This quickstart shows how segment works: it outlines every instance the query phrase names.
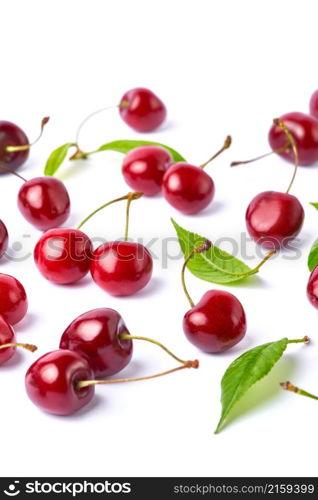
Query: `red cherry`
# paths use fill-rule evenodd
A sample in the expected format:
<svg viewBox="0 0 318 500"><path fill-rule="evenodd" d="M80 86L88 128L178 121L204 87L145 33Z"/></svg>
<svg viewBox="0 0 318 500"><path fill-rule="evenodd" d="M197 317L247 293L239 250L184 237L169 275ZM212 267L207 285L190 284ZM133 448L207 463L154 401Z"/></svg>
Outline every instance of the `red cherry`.
<svg viewBox="0 0 318 500"><path fill-rule="evenodd" d="M280 119L286 126L294 138L299 154L299 164L304 166L313 164L318 161L318 121L315 117L299 112L291 112L280 117ZM271 148L288 161L293 162L294 160L294 156L292 150L288 147L288 140L286 140L286 136L280 127L274 124L269 131L269 137L268 137ZM284 151L278 152L285 145L287 145L287 149Z"/></svg>
<svg viewBox="0 0 318 500"><path fill-rule="evenodd" d="M117 311L107 308L101 308L89 311L77 317L66 329L61 337L60 348L73 350L87 360L94 373L95 377L107 377L117 373L127 366L131 359L133 350L132 339L123 340L118 337L121 335L130 335L130 334L122 318Z"/></svg>
<svg viewBox="0 0 318 500"><path fill-rule="evenodd" d="M124 178L128 185L136 191L142 192L148 196L153 196L161 191L162 180L167 168L172 164L172 156L165 148L157 146L141 146L130 151L123 160L122 171Z"/></svg>
<svg viewBox="0 0 318 500"><path fill-rule="evenodd" d="M42 275L48 280L58 284L68 284L73 283L81 279L88 273L90 266L90 261L93 249L92 244L87 235L77 229L61 228L56 228L48 231L41 237L35 247L34 254L34 259L37 266Z"/></svg>
<svg viewBox="0 0 318 500"><path fill-rule="evenodd" d="M210 290L204 294L200 301L185 314L183 321L183 328L186 336L190 342L203 351L211 353L217 353L222 352L232 347L244 338L246 331L246 319L244 310L239 300L232 294L224 291L216 290Z"/></svg>
<svg viewBox="0 0 318 500"><path fill-rule="evenodd" d="M23 216L34 226L43 231L54 228L64 223L68 217L70 212L70 199L67 191L63 183L58 179L51 177L37 177L23 183L18 195L18 207Z"/></svg>
<svg viewBox="0 0 318 500"><path fill-rule="evenodd" d="M24 288L20 282L12 276L4 274L0 274L0 315L2 315L6 321L12 325L17 323L22 320L26 313L28 308L28 303L26 293Z"/></svg>
<svg viewBox="0 0 318 500"><path fill-rule="evenodd" d="M8 247L8 232L6 227L2 220L0 220L0 257L2 257L5 253Z"/></svg>
<svg viewBox="0 0 318 500"><path fill-rule="evenodd" d="M163 196L173 207L185 214L194 214L202 210L208 206L213 199L215 191L214 183L211 177L205 171L198 167L184 162L180 162L171 166L166 172L163 178L162 187Z"/></svg>
<svg viewBox="0 0 318 500"><path fill-rule="evenodd" d="M138 243L123 241L114 241L109 243L105 243L101 245L94 251L91 266L91 274L94 280L100 287L111 295L120 296L130 295L135 293L145 287L151 278L153 265L152 257L147 249L142 245Z"/></svg>
<svg viewBox="0 0 318 500"><path fill-rule="evenodd" d="M221 149L207 161L198 167L184 162L179 162L168 168L163 178L162 185L162 191L165 198L174 208L186 214L194 214L202 210L208 206L213 199L215 191L214 183L212 179L203 169L226 149L230 147L232 138L228 135Z"/></svg>
<svg viewBox="0 0 318 500"><path fill-rule="evenodd" d="M82 388L78 387L78 382L84 380L88 380L93 377L93 373L87 361L73 351L67 350L57 350L46 354L33 363L27 372L25 379L25 384L27 393L32 402L43 410L58 415L70 415L89 403L94 395L94 386Z"/></svg>
<svg viewBox="0 0 318 500"><path fill-rule="evenodd" d="M316 90L312 95L310 101L310 114L316 118L318 118L318 90Z"/></svg>
<svg viewBox="0 0 318 500"><path fill-rule="evenodd" d="M318 309L318 266L316 266L310 275L307 286L307 296L309 300L314 307Z"/></svg>
<svg viewBox="0 0 318 500"><path fill-rule="evenodd" d="M290 194L272 191L267 191L257 195L248 206L246 214L246 222L248 231L252 239L266 248L279 248L283 246L300 232L304 219L304 211L302 205L296 197Z"/></svg>
<svg viewBox="0 0 318 500"><path fill-rule="evenodd" d="M148 132L153 130L160 126L165 119L167 113L166 108L162 101L150 90L145 88L134 88L125 93L122 98L119 105L119 109L121 117L130 127L139 132Z"/></svg>
<svg viewBox="0 0 318 500"><path fill-rule="evenodd" d="M16 340L14 331L11 325L0 315L0 364L2 364L11 358L15 352L16 348L15 346L6 347L1 349L1 346L8 344L15 344Z"/></svg>
<svg viewBox="0 0 318 500"><path fill-rule="evenodd" d="M14 170L20 167L27 159L29 155L29 149L18 151L14 151L10 152L6 150L8 146L21 146L29 144L29 140L23 130L13 123L6 121L0 121L0 165Z"/></svg>

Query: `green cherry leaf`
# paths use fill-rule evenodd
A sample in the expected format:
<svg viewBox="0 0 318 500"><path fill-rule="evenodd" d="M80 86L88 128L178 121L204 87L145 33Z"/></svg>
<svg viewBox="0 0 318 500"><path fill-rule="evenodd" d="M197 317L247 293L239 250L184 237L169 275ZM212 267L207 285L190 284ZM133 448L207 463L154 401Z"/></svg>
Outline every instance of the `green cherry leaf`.
<svg viewBox="0 0 318 500"><path fill-rule="evenodd" d="M314 202L309 203L315 208L318 210L318 203Z"/></svg>
<svg viewBox="0 0 318 500"><path fill-rule="evenodd" d="M221 393L222 413L217 427L214 433L219 433L225 425L226 419L234 406L254 384L267 375L282 356L289 342L286 337L278 341L264 344L256 347L246 352L232 362L225 372L221 382Z"/></svg>
<svg viewBox="0 0 318 500"><path fill-rule="evenodd" d="M76 143L67 143L57 148L52 152L47 160L44 171L44 174L48 176L53 176L61 165L65 159L70 148L72 147L76 147Z"/></svg>
<svg viewBox="0 0 318 500"><path fill-rule="evenodd" d="M171 153L174 162L185 161L185 158L179 153L170 147L161 143L151 141L141 140L116 140L118 141L113 141L105 144L99 147L94 153L107 150L114 151L126 154L133 149L140 146L145 146L150 145L163 147Z"/></svg>
<svg viewBox="0 0 318 500"><path fill-rule="evenodd" d="M308 267L310 272L314 270L314 269L318 264L318 238L313 244L311 248L310 252L308 256Z"/></svg>
<svg viewBox="0 0 318 500"><path fill-rule="evenodd" d="M188 262L187 267L192 274L201 279L210 282L218 284L223 284L235 282L246 278L249 276L258 272L257 267L253 270L244 263L230 254L213 245L207 252L195 254L192 259ZM186 259L194 249L205 242L207 238L191 232L181 227L172 218L171 220L178 236L179 244Z"/></svg>

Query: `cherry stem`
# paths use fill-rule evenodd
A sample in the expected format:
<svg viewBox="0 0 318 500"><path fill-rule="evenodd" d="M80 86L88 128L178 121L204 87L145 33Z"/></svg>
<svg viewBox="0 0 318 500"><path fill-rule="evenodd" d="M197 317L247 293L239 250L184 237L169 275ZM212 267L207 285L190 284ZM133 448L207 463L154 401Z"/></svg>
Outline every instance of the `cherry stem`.
<svg viewBox="0 0 318 500"><path fill-rule="evenodd" d="M153 339L147 337L139 336L133 336L126 334L120 334L118 338L121 340L141 340L149 342L158 346L162 349L175 360L182 364L186 364L190 362L189 361L185 361L181 359L175 355L167 348L164 345L157 341Z"/></svg>
<svg viewBox="0 0 318 500"><path fill-rule="evenodd" d="M279 119L274 119L273 121L274 125L278 126L284 132L287 137L289 141L290 146L293 152L295 165L293 175L289 185L286 192L288 194L294 182L299 164L299 155L295 140L293 136L287 127L284 122Z"/></svg>
<svg viewBox="0 0 318 500"><path fill-rule="evenodd" d="M122 383L139 381L148 380L156 378L170 374L181 370L187 368L195 368L195 369L199 367L199 363L198 359L193 361L189 361L185 364L176 368L156 374L148 376L132 378L120 379L96 380L88 380L78 381L76 385L78 389L80 389L91 386L96 385L102 385Z"/></svg>
<svg viewBox="0 0 318 500"><path fill-rule="evenodd" d="M183 289L186 296L192 308L195 305L189 294L185 284L185 270L189 262L195 254L200 253L206 252L213 244L208 240L206 240L205 243L194 249L184 261L181 273L181 280ZM276 253L276 249L272 249L274 250L269 251L261 261L256 267L247 271L243 273L230 272L219 267L214 263L215 268L216 268L223 272L231 276L244 277L256 274L263 265L269 260L272 255Z"/></svg>
<svg viewBox="0 0 318 500"><path fill-rule="evenodd" d="M79 136L81 131L83 127L87 122L88 121L95 116L100 113L106 111L110 109L118 108L120 106L118 105L112 105L114 106L109 106L96 110L88 115L80 124L77 130L76 135L76 144L78 144L79 140ZM76 159L72 157L71 159ZM85 153L82 154L86 155Z"/></svg>
<svg viewBox="0 0 318 500"><path fill-rule="evenodd" d="M208 160L204 163L199 166L199 168L203 169L211 162L216 158L224 151L230 147L232 141L231 136L227 136L223 145L221 149L216 153Z"/></svg>
<svg viewBox="0 0 318 500"><path fill-rule="evenodd" d="M8 146L4 149L8 152L13 152L24 151L29 149L34 145L41 139L45 125L48 123L50 118L48 117L44 117L41 122L41 126L40 133L36 139L36 140L31 143L19 146Z"/></svg>
<svg viewBox="0 0 318 500"><path fill-rule="evenodd" d="M289 381L287 381L279 384L285 390L291 392L317 400L318 400L318 396L312 394L294 385Z"/></svg>
<svg viewBox="0 0 318 500"><path fill-rule="evenodd" d="M307 345L310 341L310 338L307 336L305 336L301 339L296 339L288 340L287 344L300 343L307 343Z"/></svg>
<svg viewBox="0 0 318 500"><path fill-rule="evenodd" d="M182 287L187 298L192 308L193 307L195 306L194 302L191 297L187 289L185 282L185 270L189 261L192 259L195 254L202 253L208 251L212 245L211 241L207 240L205 242L201 244L196 248L191 251L189 255L185 259L182 267L181 274L181 279Z"/></svg>
<svg viewBox="0 0 318 500"><path fill-rule="evenodd" d="M143 193L137 192L131 192L126 195L116 199L110 201L104 204L96 209L91 213L78 225L76 229L78 230L90 219L97 213L105 208L110 205L120 201L126 200L130 200L130 201L138 199L143 195ZM127 228L127 223L126 225L126 230Z"/></svg>
<svg viewBox="0 0 318 500"><path fill-rule="evenodd" d="M232 167L242 165L251 163L265 158L273 154L278 154L283 152L290 148L290 143L286 143L285 145L281 147L264 154L259 156L252 159L247 160L243 161L237 161L231 162L230 166Z"/></svg>
<svg viewBox="0 0 318 500"><path fill-rule="evenodd" d="M31 344L21 343L6 343L8 344L4 344L0 345L0 349L4 349L12 347L19 347L23 348L32 352L34 352L37 350L37 346Z"/></svg>
<svg viewBox="0 0 318 500"><path fill-rule="evenodd" d="M10 173L21 179L23 182L27 182L27 179L26 179L18 173L15 171L11 169L10 168L0 164L0 169Z"/></svg>

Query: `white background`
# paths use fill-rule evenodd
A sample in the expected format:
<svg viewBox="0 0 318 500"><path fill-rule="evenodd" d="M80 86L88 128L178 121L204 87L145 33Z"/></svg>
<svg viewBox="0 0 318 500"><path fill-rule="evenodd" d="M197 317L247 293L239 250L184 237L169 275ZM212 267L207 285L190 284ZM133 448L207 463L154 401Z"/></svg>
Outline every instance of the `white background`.
<svg viewBox="0 0 318 500"><path fill-rule="evenodd" d="M1 369L1 475L142 475L219 476L262 475L316 475L316 457L309 451L316 449L318 403L283 392L277 383L289 379L314 392L318 392L317 335L317 313L306 299L305 288L309 273L306 264L309 247L318 234L318 214L308 203L318 200L317 167L300 168L293 190L305 206L306 218L300 241L301 258L289 261L284 253L268 262L256 280L226 289L236 294L246 309L249 329L245 339L231 351L219 356L202 354L184 339L181 323L188 306L180 286L181 259L168 261L168 269L162 266L162 239L175 236L168 217L173 216L181 225L215 240L224 237L238 240L245 229L244 214L248 203L260 190L286 190L293 167L275 156L252 166L230 169L229 161L250 157L268 150L267 134L272 118L290 110L307 111L311 93L317 86L317 3L292 1L152 1L20 1L2 2L0 40L1 54L0 117L18 123L31 138L36 135L41 116L52 116L41 144L35 147L21 173L29 178L42 172L48 152L64 142L73 141L78 123L91 111L117 102L126 90L135 86L147 86L159 94L168 106L169 119L158 132L142 137L168 143L196 165L203 162L222 144L227 133L233 135L233 148L208 168L217 185L214 204L198 216L186 217L176 212L161 198L139 200L132 208L130 237L160 238L152 250L157 254L153 282L138 295L124 299L109 297L88 278L74 287L57 287L44 280L35 269L32 257L23 262L1 261L0 270L22 280L30 300L29 314L17 327L18 340L38 343L40 355L57 347L62 331L76 316L94 307L113 307L122 314L132 334L148 335L163 341L180 356L201 359L201 368L153 381L97 389L95 402L71 418L58 418L43 413L29 402L24 390L24 373L37 354L20 353ZM312 346L291 346L273 372L238 405L233 421L217 436L213 434L220 412L220 378L230 362L247 348L286 336L295 338L310 334ZM59 173L70 192L73 208L68 225L75 225L97 205L128 192L120 171L121 155L106 152L86 162L68 165ZM1 176L0 216L9 227L11 242L23 242L23 251L13 253L16 257L31 249L41 234L22 219L15 205L19 179ZM113 139L138 138L112 110L91 121L81 135L82 148L92 148ZM176 366L173 361L154 346L136 343L134 360L122 375L137 376ZM114 206L98 216L85 227L90 237L121 238L124 225L124 206ZM187 283L195 301L213 285L187 274ZM251 242L248 247L249 255L255 256L256 248ZM176 255L178 246L170 243L169 252ZM258 263L257 257L246 262L252 266Z"/></svg>

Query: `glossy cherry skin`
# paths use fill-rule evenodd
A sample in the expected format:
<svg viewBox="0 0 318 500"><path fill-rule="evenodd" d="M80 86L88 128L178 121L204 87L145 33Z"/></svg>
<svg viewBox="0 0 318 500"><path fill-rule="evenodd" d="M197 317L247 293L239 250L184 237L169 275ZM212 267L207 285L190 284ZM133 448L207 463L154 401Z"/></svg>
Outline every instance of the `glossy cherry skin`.
<svg viewBox="0 0 318 500"><path fill-rule="evenodd" d="M291 112L280 117L294 137L297 147L299 155L299 164L304 166L311 165L318 161L318 121L315 117L299 112ZM272 151L282 147L286 144L286 136L279 126L273 125L270 130L268 138ZM294 163L294 156L292 150L290 149L286 151L278 154L290 162Z"/></svg>
<svg viewBox="0 0 318 500"><path fill-rule="evenodd" d="M23 130L13 123L8 121L0 121L0 166L2 165L13 170L18 169L27 159L29 155L29 149L22 151L10 152L6 151L7 146L20 146L24 145L29 144L29 140ZM0 175L6 172L0 169Z"/></svg>
<svg viewBox="0 0 318 500"><path fill-rule="evenodd" d="M317 309L318 309L318 266L316 266L312 272L309 278L307 286L307 296L312 305Z"/></svg>
<svg viewBox="0 0 318 500"><path fill-rule="evenodd" d="M61 337L60 348L74 351L87 360L94 373L95 377L99 378L111 376L121 371L131 361L133 350L133 345L132 340L120 340L118 335L125 334L130 335L130 334L122 318L117 311L107 308L99 308L85 313L76 318L66 329Z"/></svg>
<svg viewBox="0 0 318 500"><path fill-rule="evenodd" d="M114 241L115 242L105 243L101 245L94 251L91 266L91 274L97 285L110 294L116 296L122 296L134 294L146 286L151 278L153 266L153 260L148 250L141 244L132 242Z"/></svg>
<svg viewBox="0 0 318 500"><path fill-rule="evenodd" d="M295 196L285 193L271 191L267 191L259 194L252 200L247 209L246 216L246 223L248 232L252 239L266 248L270 249L283 247L287 243L299 233L302 227L304 219L304 210L300 202Z"/></svg>
<svg viewBox="0 0 318 500"><path fill-rule="evenodd" d="M129 152L124 159L122 166L122 172L126 182L135 191L142 192L147 196L152 196L162 191L161 190L162 180L165 173L168 168L172 163L172 156L165 148L157 146L142 146L134 149Z"/></svg>
<svg viewBox="0 0 318 500"><path fill-rule="evenodd" d="M245 312L239 300L229 292L217 290L210 290L204 294L200 301L190 310L185 315L183 321L183 327L185 335L190 342L203 351L210 353L219 353L229 349L242 340L245 335L247 326Z"/></svg>
<svg viewBox="0 0 318 500"><path fill-rule="evenodd" d="M215 191L214 183L211 177L202 169L196 166L184 162L180 162L171 166L166 172L163 178L162 187L162 191L165 198L174 208L185 214L195 214L207 207L213 199Z"/></svg>
<svg viewBox="0 0 318 500"><path fill-rule="evenodd" d="M11 343L16 343L15 334L11 325L0 315L0 346ZM8 347L0 350L0 365L2 364L11 358L15 352L16 347Z"/></svg>
<svg viewBox="0 0 318 500"><path fill-rule="evenodd" d="M318 90L316 90L312 95L310 101L310 106L309 104L310 110L310 114L316 118L318 118Z"/></svg>
<svg viewBox="0 0 318 500"><path fill-rule="evenodd" d="M92 386L80 389L76 388L76 383L83 380L93 380L93 373L87 361L74 351L66 350L57 350L46 354L41 357L31 365L26 374L25 381L26 392L33 403L43 410L56 415L68 415L72 414L90 402L94 395L94 387Z"/></svg>
<svg viewBox="0 0 318 500"><path fill-rule="evenodd" d="M2 257L5 253L8 247L8 232L6 227L2 220L0 220L0 257Z"/></svg>
<svg viewBox="0 0 318 500"><path fill-rule="evenodd" d="M138 132L148 132L152 131L161 125L164 120L165 120L167 112L164 104L151 90L144 88L134 88L125 93L122 98L119 105L119 111L121 116L125 123Z"/></svg>
<svg viewBox="0 0 318 500"><path fill-rule="evenodd" d="M27 221L37 228L43 231L57 227L65 222L69 215L70 211L70 199L67 191L63 183L58 179L51 177L37 177L25 182L22 186L18 194L18 208Z"/></svg>
<svg viewBox="0 0 318 500"><path fill-rule="evenodd" d="M0 313L6 321L12 325L17 323L22 320L26 313L28 308L28 302L25 290L22 284L15 278L9 275L4 274L0 274Z"/></svg>
<svg viewBox="0 0 318 500"><path fill-rule="evenodd" d="M57 284L71 284L83 278L89 272L93 248L90 240L86 234L79 230L66 228L56 228L45 232L39 240L34 249L34 260L41 274L48 280Z"/></svg>

